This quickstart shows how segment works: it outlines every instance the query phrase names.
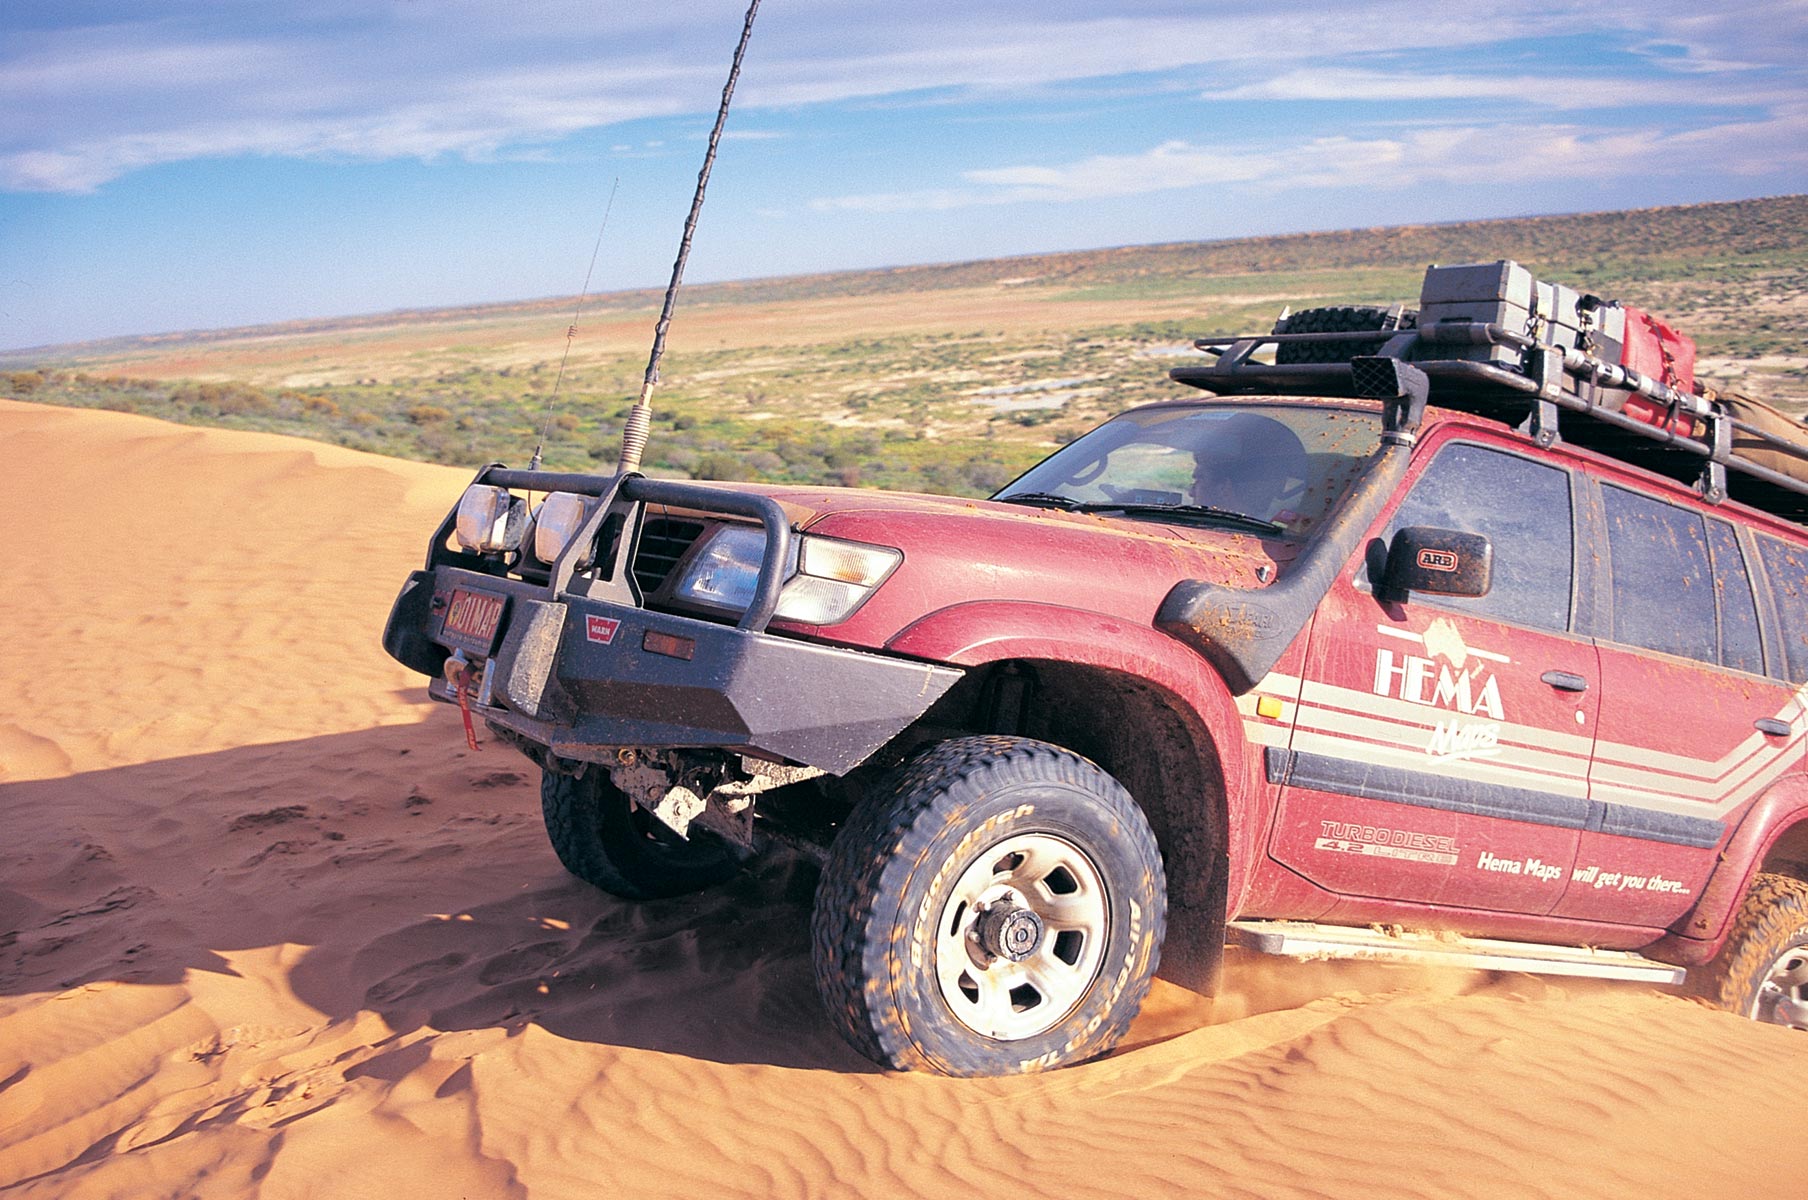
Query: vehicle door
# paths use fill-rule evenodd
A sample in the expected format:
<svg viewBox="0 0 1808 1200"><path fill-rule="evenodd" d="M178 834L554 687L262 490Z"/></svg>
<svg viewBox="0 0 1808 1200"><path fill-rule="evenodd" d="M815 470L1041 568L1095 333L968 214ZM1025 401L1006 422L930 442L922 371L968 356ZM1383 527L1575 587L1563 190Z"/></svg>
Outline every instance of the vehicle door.
<svg viewBox="0 0 1808 1200"><path fill-rule="evenodd" d="M1748 566L1758 545L1728 521L1627 483L1590 483L1597 518L1604 524L1601 662L1601 705L1589 792L1597 812L1581 839L1577 864L1558 915L1651 927L1666 926L1692 907L1737 814L1784 771L1802 760L1803 711L1791 684L1767 674L1755 591ZM1768 537L1780 561L1800 551Z"/></svg>
<svg viewBox="0 0 1808 1200"><path fill-rule="evenodd" d="M1597 699L1595 649L1573 631L1576 558L1574 472L1550 456L1467 432L1421 451L1402 500L1361 560L1340 573L1311 627L1295 728L1285 753L1269 752L1270 779L1283 785L1270 843L1270 856L1312 882L1339 895L1529 913L1548 913L1562 896L1587 812L1587 774ZM1392 533L1409 525L1485 534L1492 547L1492 587L1481 597L1378 597L1372 584ZM1342 900L1325 915L1364 919L1375 906Z"/></svg>

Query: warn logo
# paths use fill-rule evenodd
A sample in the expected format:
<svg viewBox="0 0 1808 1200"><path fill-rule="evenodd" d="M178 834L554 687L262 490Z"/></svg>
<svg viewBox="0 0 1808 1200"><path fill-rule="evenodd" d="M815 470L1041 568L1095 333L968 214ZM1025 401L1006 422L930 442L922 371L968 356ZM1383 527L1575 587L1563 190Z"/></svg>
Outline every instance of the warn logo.
<svg viewBox="0 0 1808 1200"><path fill-rule="evenodd" d="M611 618L598 615L587 615L585 628L587 640L592 643L607 645L613 641L621 623L619 619Z"/></svg>

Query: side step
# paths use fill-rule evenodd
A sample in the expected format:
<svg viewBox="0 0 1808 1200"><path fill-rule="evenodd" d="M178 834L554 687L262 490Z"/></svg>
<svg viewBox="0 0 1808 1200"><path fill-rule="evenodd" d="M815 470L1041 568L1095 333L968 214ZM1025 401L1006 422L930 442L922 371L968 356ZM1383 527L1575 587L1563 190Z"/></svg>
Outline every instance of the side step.
<svg viewBox="0 0 1808 1200"><path fill-rule="evenodd" d="M1228 923L1226 943L1260 953L1305 960L1349 959L1441 965L1463 968L1638 981L1661 984L1680 984L1685 976L1684 968L1647 959L1633 952L1459 937L1450 935L1328 925L1305 922L1247 920Z"/></svg>

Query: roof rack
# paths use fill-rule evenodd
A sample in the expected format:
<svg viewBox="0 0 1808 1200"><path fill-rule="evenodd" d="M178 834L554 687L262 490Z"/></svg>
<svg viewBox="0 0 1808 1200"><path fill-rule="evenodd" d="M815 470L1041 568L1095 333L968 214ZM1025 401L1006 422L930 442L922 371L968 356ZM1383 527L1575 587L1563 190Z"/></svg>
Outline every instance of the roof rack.
<svg viewBox="0 0 1808 1200"><path fill-rule="evenodd" d="M1171 379L1218 394L1373 395L1363 387L1364 362L1378 358L1408 361L1430 378L1432 404L1503 421L1545 447L1561 438L1694 486L1710 504L1731 498L1798 523L1808 524L1808 428L1764 405L1738 398L1688 394L1579 348L1545 342L1490 321L1440 320L1426 328L1396 327L1397 310L1388 310L1387 328L1200 338L1193 345L1216 359L1213 363L1172 368ZM1349 354L1347 361L1257 362L1256 353L1275 346L1277 359ZM1649 421L1626 411L1627 399L1644 396L1655 413ZM1286 347L1314 347L1288 353Z"/></svg>

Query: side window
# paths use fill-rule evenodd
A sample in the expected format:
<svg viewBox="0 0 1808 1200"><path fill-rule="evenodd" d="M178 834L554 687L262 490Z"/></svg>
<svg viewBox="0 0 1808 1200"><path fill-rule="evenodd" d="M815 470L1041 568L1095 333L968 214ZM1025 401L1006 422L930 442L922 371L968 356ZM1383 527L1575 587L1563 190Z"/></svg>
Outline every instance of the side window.
<svg viewBox="0 0 1808 1200"><path fill-rule="evenodd" d="M1618 487L1603 486L1611 559L1612 637L1614 641L1708 662L1719 662L1715 597L1704 520L1699 514Z"/></svg>
<svg viewBox="0 0 1808 1200"><path fill-rule="evenodd" d="M1725 666L1757 674L1765 673L1754 595L1735 531L1723 521L1708 520L1708 532L1713 564L1714 587L1720 616L1720 661Z"/></svg>
<svg viewBox="0 0 1808 1200"><path fill-rule="evenodd" d="M1787 676L1793 683L1808 683L1808 550L1762 534L1758 539L1763 566L1769 578L1778 610L1779 630L1784 646Z"/></svg>
<svg viewBox="0 0 1808 1200"><path fill-rule="evenodd" d="M1569 627L1572 577L1572 514L1569 477L1566 471L1514 455L1466 443L1444 446L1404 500L1383 534L1388 540L1399 527L1421 525L1486 535L1492 544L1492 585L1488 595L1471 599L1424 597L1424 602L1478 616L1561 631Z"/></svg>

